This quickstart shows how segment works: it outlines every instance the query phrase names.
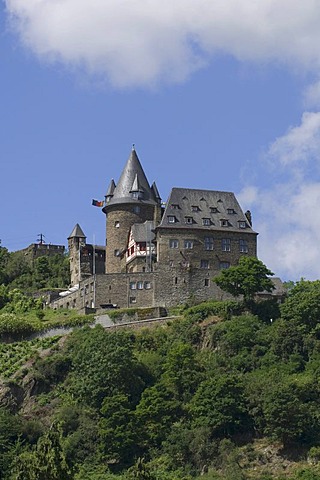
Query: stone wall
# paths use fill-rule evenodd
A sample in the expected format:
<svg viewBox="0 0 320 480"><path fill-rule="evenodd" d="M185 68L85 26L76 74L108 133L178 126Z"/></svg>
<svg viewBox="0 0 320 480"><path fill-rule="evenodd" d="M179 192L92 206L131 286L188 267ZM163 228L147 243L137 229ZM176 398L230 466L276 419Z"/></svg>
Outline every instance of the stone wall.
<svg viewBox="0 0 320 480"><path fill-rule="evenodd" d="M207 268L214 271L220 270L228 264L231 266L237 264L241 255L256 256L257 250L256 233L242 231L236 232L228 230L224 231L197 230L185 229L170 229L170 231L163 229L159 229L157 237L157 253L158 263L163 265L167 264L174 267L181 265L189 266L195 268ZM210 249L206 249L206 238L212 238L212 243ZM192 242L192 248L186 248L185 241ZM246 245L248 252L240 252L240 246L243 250ZM172 247L173 241L176 241L174 249Z"/></svg>

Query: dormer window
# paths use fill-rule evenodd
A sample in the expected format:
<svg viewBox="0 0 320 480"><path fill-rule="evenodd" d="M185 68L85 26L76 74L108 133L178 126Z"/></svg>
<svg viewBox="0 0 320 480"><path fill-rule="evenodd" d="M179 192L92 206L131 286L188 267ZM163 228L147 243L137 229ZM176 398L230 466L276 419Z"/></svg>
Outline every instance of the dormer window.
<svg viewBox="0 0 320 480"><path fill-rule="evenodd" d="M191 208L191 209L193 212L197 212L201 210L200 209L198 206L193 205Z"/></svg>
<svg viewBox="0 0 320 480"><path fill-rule="evenodd" d="M174 216L169 215L167 218L168 218L168 223L171 223L172 224L176 222L176 217Z"/></svg>
<svg viewBox="0 0 320 480"><path fill-rule="evenodd" d="M229 223L227 219L220 219L220 226L223 227L228 227L229 225Z"/></svg>
<svg viewBox="0 0 320 480"><path fill-rule="evenodd" d="M171 204L171 208L174 209L179 209L179 205L177 204Z"/></svg>
<svg viewBox="0 0 320 480"><path fill-rule="evenodd" d="M143 192L141 191L132 191L131 194L132 198L138 200L143 198Z"/></svg>
<svg viewBox="0 0 320 480"><path fill-rule="evenodd" d="M188 216L186 217L185 218L185 223L188 224L193 224L193 217L189 216Z"/></svg>
<svg viewBox="0 0 320 480"><path fill-rule="evenodd" d="M204 218L202 219L203 225L204 226L210 226L211 224L210 218Z"/></svg>
<svg viewBox="0 0 320 480"><path fill-rule="evenodd" d="M234 209L232 208L228 208L227 211L228 214L235 214L236 213Z"/></svg>
<svg viewBox="0 0 320 480"><path fill-rule="evenodd" d="M239 228L245 229L247 226L246 222L244 221L240 221L238 222Z"/></svg>
<svg viewBox="0 0 320 480"><path fill-rule="evenodd" d="M213 213L219 213L218 209L216 208L218 207L210 207L210 212Z"/></svg>

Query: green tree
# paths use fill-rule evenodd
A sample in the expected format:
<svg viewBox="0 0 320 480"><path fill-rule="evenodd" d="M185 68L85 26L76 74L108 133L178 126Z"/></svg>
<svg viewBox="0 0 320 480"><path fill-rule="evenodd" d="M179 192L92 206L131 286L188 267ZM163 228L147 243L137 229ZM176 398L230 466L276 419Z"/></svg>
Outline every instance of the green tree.
<svg viewBox="0 0 320 480"><path fill-rule="evenodd" d="M85 328L80 331L74 332L69 341L69 349L73 372L70 381L70 389L75 398L95 408L100 408L105 397L120 393L127 394L133 404L138 403L144 386L144 368L136 359L133 354L133 337L125 331L111 333L98 326L93 329Z"/></svg>
<svg viewBox="0 0 320 480"><path fill-rule="evenodd" d="M213 436L220 437L228 436L245 429L248 431L251 427L251 420L247 411L244 393L242 383L239 376L231 374L220 374L201 383L190 404L190 411L193 425L197 427L204 426L209 427Z"/></svg>
<svg viewBox="0 0 320 480"><path fill-rule="evenodd" d="M315 327L318 323L320 319L320 280L312 281L301 280L291 289L285 301L281 306L281 316L284 320L297 322L298 324L303 325L309 330Z"/></svg>
<svg viewBox="0 0 320 480"><path fill-rule="evenodd" d="M178 399L183 400L189 398L195 391L201 380L201 369L196 359L195 350L190 345L183 343L176 343L168 352L164 366L163 380L173 392L175 392Z"/></svg>
<svg viewBox="0 0 320 480"><path fill-rule="evenodd" d="M163 383L160 382L155 385L144 390L140 403L137 406L135 414L138 428L141 432L141 443L148 448L153 447L159 447L169 432L173 423L181 417L181 402L175 399L173 392Z"/></svg>
<svg viewBox="0 0 320 480"><path fill-rule="evenodd" d="M10 255L7 249L7 248L1 246L1 240L0 243L0 285L3 284L7 283L8 279L7 270L7 266L8 260Z"/></svg>
<svg viewBox="0 0 320 480"><path fill-rule="evenodd" d="M223 290L231 294L236 297L243 295L245 303L249 303L253 300L255 295L260 292L265 291L271 292L274 288L273 281L268 277L274 275L263 263L263 262L254 257L250 257L242 256L239 261L238 265L221 271L221 272L218 276L214 278L214 282Z"/></svg>
<svg viewBox="0 0 320 480"><path fill-rule="evenodd" d="M62 431L59 424L53 423L46 434L39 439L35 449L29 452L28 451L22 452L16 461L14 480L71 480L72 476L66 461L62 446Z"/></svg>
<svg viewBox="0 0 320 480"><path fill-rule="evenodd" d="M127 396L123 394L117 394L105 398L100 411L103 416L99 423L99 433L101 440L101 451L104 457L109 460L120 462L121 464L130 462L135 454L135 447L137 443L137 435L134 423L134 416Z"/></svg>

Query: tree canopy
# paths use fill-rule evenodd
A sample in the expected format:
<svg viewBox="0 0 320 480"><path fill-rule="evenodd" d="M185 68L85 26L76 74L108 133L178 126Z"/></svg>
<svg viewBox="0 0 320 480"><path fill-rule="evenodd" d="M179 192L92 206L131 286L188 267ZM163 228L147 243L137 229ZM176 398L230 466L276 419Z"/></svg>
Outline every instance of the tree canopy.
<svg viewBox="0 0 320 480"><path fill-rule="evenodd" d="M275 275L263 263L263 262L254 257L248 257L242 256L239 261L238 265L221 271L221 272L218 276L214 278L214 282L223 290L231 294L236 297L243 295L244 301L247 302L251 301L257 293L264 291L271 292L274 288L273 281L268 277Z"/></svg>

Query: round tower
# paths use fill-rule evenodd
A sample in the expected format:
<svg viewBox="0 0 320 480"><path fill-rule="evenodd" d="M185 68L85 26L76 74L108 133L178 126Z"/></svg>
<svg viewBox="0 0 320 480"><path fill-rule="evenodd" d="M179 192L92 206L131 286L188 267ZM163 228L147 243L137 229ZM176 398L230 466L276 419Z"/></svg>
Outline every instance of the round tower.
<svg viewBox="0 0 320 480"><path fill-rule="evenodd" d="M85 246L86 242L86 237L81 228L77 223L68 238L68 244L70 263L71 285L73 286L79 284L81 277L81 248Z"/></svg>
<svg viewBox="0 0 320 480"><path fill-rule="evenodd" d="M126 254L130 230L133 224L142 223L148 220L153 221L156 217L156 213L161 207L161 201L155 184L150 187L135 150L134 147L123 170L117 185L112 179L105 197L105 206L102 211L106 214L106 273L122 273L126 271Z"/></svg>

